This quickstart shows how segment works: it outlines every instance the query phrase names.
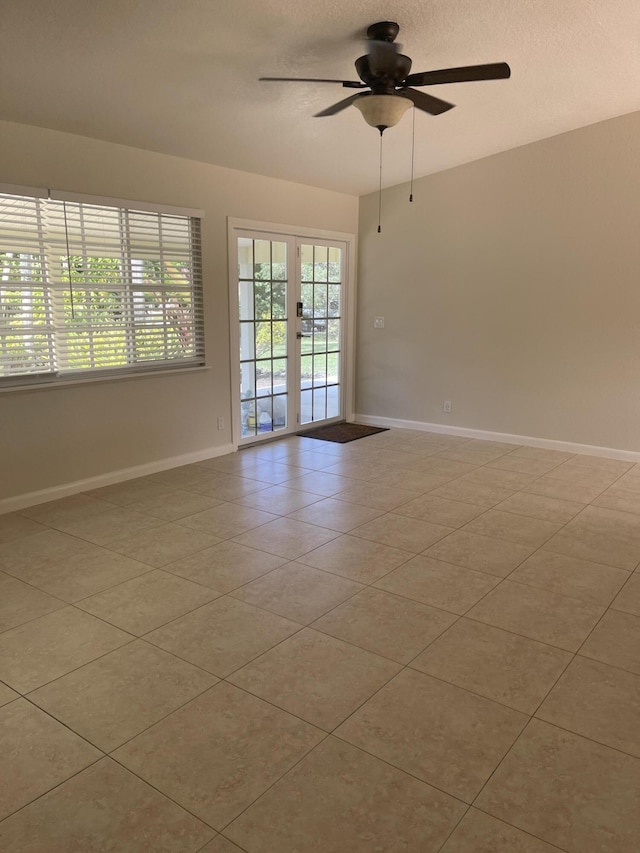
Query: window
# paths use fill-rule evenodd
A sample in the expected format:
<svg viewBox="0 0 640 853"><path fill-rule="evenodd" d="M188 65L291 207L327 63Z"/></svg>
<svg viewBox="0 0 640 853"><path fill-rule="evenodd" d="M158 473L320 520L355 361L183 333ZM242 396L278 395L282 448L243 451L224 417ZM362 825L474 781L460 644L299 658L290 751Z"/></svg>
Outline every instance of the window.
<svg viewBox="0 0 640 853"><path fill-rule="evenodd" d="M100 373L112 375L157 368L192 366L204 363L200 237L199 217L141 205L142 209L96 200L87 201L59 194L25 190L23 194L0 191L0 386L81 378Z"/></svg>

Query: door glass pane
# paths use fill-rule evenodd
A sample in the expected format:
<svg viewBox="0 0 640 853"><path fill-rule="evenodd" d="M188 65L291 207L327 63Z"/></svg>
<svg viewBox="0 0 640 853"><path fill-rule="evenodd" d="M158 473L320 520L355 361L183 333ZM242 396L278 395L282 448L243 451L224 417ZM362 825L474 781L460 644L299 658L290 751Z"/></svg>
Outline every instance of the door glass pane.
<svg viewBox="0 0 640 853"><path fill-rule="evenodd" d="M341 414L340 402L341 394L339 375L340 361L339 357L342 302L342 270L343 252L339 246L301 245L301 297L303 304L302 334L311 336L302 338L300 352L300 364L301 424L337 417Z"/></svg>
<svg viewBox="0 0 640 853"><path fill-rule="evenodd" d="M340 413L340 404L339 385L327 386L327 418L331 418L338 417Z"/></svg>
<svg viewBox="0 0 640 853"><path fill-rule="evenodd" d="M240 318L241 437L246 438L287 428L287 286L287 246L286 242L240 237L238 241L238 287Z"/></svg>

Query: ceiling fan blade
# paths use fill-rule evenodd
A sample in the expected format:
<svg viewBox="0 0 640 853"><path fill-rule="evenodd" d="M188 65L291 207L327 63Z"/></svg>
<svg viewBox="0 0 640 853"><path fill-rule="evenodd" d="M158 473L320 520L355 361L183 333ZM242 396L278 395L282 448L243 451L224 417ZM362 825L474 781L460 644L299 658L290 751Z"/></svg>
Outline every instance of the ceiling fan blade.
<svg viewBox="0 0 640 853"><path fill-rule="evenodd" d="M341 85L348 88L366 88L365 84L361 82L337 80L333 79L315 78L295 78L273 77L260 77L260 81L294 82L332 83Z"/></svg>
<svg viewBox="0 0 640 853"><path fill-rule="evenodd" d="M417 108L422 110L432 115L439 115L453 108L455 105L422 92L409 88L403 88L398 91L411 100Z"/></svg>
<svg viewBox="0 0 640 853"><path fill-rule="evenodd" d="M510 66L506 62L488 64L446 69L410 74L404 81L405 85L413 86L432 85L461 82L509 78L511 74Z"/></svg>
<svg viewBox="0 0 640 853"><path fill-rule="evenodd" d="M315 115L314 117L322 117L334 115L348 107L356 101L362 95L358 93L342 100L336 103Z"/></svg>

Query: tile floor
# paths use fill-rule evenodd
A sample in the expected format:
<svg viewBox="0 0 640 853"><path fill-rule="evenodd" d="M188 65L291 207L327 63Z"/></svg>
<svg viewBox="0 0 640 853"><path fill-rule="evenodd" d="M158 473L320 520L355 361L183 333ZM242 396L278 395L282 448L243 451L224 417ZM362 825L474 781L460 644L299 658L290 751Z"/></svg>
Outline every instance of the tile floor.
<svg viewBox="0 0 640 853"><path fill-rule="evenodd" d="M292 438L0 516L0 849L17 853L197 853L401 853L633 853L640 844L640 464L419 432L392 430L346 445Z"/></svg>

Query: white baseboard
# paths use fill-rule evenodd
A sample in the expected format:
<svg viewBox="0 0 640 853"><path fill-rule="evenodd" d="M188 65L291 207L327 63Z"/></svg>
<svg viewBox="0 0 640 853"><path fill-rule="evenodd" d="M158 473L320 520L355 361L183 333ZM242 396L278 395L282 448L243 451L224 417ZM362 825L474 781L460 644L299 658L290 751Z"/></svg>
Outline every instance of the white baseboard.
<svg viewBox="0 0 640 853"><path fill-rule="evenodd" d="M192 452L173 457L166 458L72 482L58 485L0 500L0 515L49 501L86 491L145 476L188 464L192 464L211 458L227 454L236 451L237 447L231 444Z"/></svg>
<svg viewBox="0 0 640 853"><path fill-rule="evenodd" d="M450 425L389 418L385 417L358 414L354 416L356 422L367 425L422 431L515 444L573 453L597 456L637 463L640 463L640 452L606 447L595 446L563 441L474 429Z"/></svg>

